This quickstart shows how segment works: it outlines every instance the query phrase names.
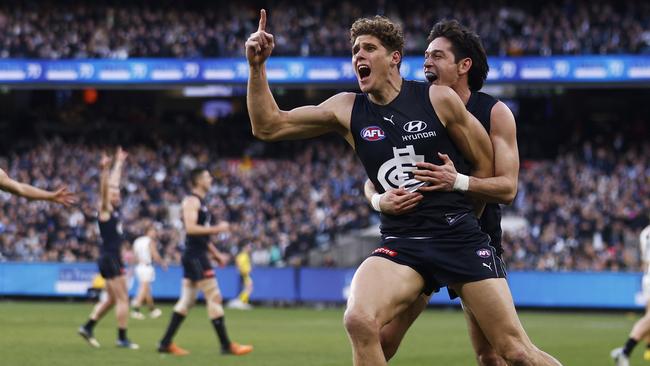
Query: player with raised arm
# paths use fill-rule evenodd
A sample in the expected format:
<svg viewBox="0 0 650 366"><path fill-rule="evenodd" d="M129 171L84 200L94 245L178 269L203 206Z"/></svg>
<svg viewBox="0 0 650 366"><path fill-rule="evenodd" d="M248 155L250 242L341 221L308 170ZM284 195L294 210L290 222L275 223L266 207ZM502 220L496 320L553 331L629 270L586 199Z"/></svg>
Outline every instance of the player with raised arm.
<svg viewBox="0 0 650 366"><path fill-rule="evenodd" d="M646 339L650 334L650 226L648 226L640 232L640 249L645 273L642 280L642 286L643 294L646 299L646 308L644 316L635 323L624 346L615 349L611 351L611 356L614 360L616 366L629 366L629 359L632 352L640 340ZM650 360L650 352L646 351L644 355L645 360Z"/></svg>
<svg viewBox="0 0 650 366"><path fill-rule="evenodd" d="M96 324L115 304L118 327L117 347L139 349L138 345L130 341L127 336L128 313L129 309L127 285L124 266L121 257L121 247L124 240L121 219L119 210L120 198L120 183L123 166L128 154L118 146L115 156L115 160L111 170L111 158L104 154L101 159L100 166L100 183L99 187L100 199L98 210L98 225L102 241L98 263L100 273L106 282L107 297L96 304L86 323L78 329L78 333L92 346L98 348L101 344L94 338L93 331Z"/></svg>
<svg viewBox="0 0 650 366"><path fill-rule="evenodd" d="M339 93L317 106L307 106L285 111L279 109L269 88L265 66L274 46L273 36L266 31L266 12L262 10L258 31L252 34L246 42L246 54L249 64L247 105L254 135L264 140L309 138L330 132L339 132L355 150L374 185L381 191L402 187L411 192L426 184L413 176L419 162L442 164L438 153L447 154L461 174L470 174L469 165L474 168L472 175L480 178L494 176L492 144L485 130L467 110L458 95L449 87L403 80L399 72L404 42L401 29L384 17L358 19L351 27L352 63L362 93ZM344 321L352 345L354 365L386 365L386 360L380 342L380 330L412 304L423 293L429 293L443 286L451 286L475 316L490 343L507 362L518 365L558 365L557 361L544 355L529 340L518 319L500 262L486 234L482 233L474 212L482 209L480 204L475 205L461 192L426 191L421 201L412 212L402 215L381 215L382 246L363 262L354 275Z"/></svg>
<svg viewBox="0 0 650 366"><path fill-rule="evenodd" d="M132 302L133 311L131 313L132 318L141 320L146 318L139 309L145 301L149 309L150 317L154 319L159 317L163 314L160 309L155 307L152 292L151 285L155 280L155 269L152 264L152 262L158 263L165 270L167 270L167 263L160 255L157 248L157 232L154 226L150 224L146 231L145 235L137 238L133 244L133 249L136 259L137 264L135 270L139 285L139 288L136 296Z"/></svg>
<svg viewBox="0 0 650 366"><path fill-rule="evenodd" d="M228 259L226 255L218 251L213 244L209 242L211 235L217 234L229 231L229 222L221 221L216 225L212 225L212 218L205 202L205 198L212 184L212 177L206 169L197 168L190 171L191 194L185 197L182 203L182 212L186 235L185 249L182 259L184 277L182 281L181 295L175 306L170 322L158 348L159 352L182 356L190 353L172 342L174 336L190 309L194 304L199 291L202 291L205 298L208 315L220 342L222 354L245 355L253 350L252 346L231 342L227 334L221 293L212 266L208 257L208 252L221 264L225 264Z"/></svg>
<svg viewBox="0 0 650 366"><path fill-rule="evenodd" d="M501 212L499 204L510 204L516 195L519 165L515 120L508 107L490 95L480 92L489 70L486 54L478 36L454 20L443 20L434 25L428 37L429 45L425 53L424 72L428 80L436 85L447 85L457 93L470 113L476 117L489 134L494 151L495 176L486 178L464 177L457 172L452 161L444 154L439 155L445 164L439 166L428 163L418 163L419 170L415 172L416 179L427 182L429 186L421 188L421 191L433 190L448 191L458 190L463 191L464 187L457 187L462 179L467 179L466 193L481 197L488 201L480 220L481 229L491 237L490 245L494 247L497 256L501 256L503 250L501 242L502 233L500 224ZM415 208L423 196L418 192L411 193L401 189L393 189L379 195L371 181L367 180L364 189L366 196L375 210L393 215L404 214ZM396 352L403 337L410 326L427 305L430 297L423 295L402 314L381 329L382 346L387 359L391 358ZM499 356L487 340L473 315L468 308L464 308L471 340L479 366L504 365L505 361Z"/></svg>

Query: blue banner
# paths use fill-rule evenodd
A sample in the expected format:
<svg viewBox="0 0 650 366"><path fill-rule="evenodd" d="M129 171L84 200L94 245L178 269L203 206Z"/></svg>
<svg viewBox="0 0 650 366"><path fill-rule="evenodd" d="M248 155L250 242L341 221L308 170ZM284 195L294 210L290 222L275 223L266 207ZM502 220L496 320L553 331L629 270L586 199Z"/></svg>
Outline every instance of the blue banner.
<svg viewBox="0 0 650 366"><path fill-rule="evenodd" d="M643 308L647 300L641 293L641 273L583 272L511 272L507 278L516 306L555 308L593 308L638 309ZM251 297L252 301L319 302L343 303L348 298L355 269L295 268L268 268L256 267L253 271L254 290ZM78 297L85 296L97 272L96 264L90 263L0 263L0 296L67 296ZM154 297L160 299L175 299L179 296L183 270L178 266L172 266L166 271L156 267L156 278L152 288ZM240 290L240 278L235 267L216 268L217 277L224 299L235 298ZM432 296L431 303L438 305L459 305L458 299L450 300L446 288ZM134 295L138 282L129 277L129 292Z"/></svg>
<svg viewBox="0 0 650 366"><path fill-rule="evenodd" d="M242 58L188 60L180 59L154 59L100 60L95 59L77 60L34 60L0 59L0 85L29 85L40 86L82 85L93 86L130 85L162 85L245 84L248 77L248 63ZM636 55L618 55L614 56L564 56L542 57L489 57L490 71L487 83L503 84L534 83L634 83L650 81L650 56ZM290 57L271 57L267 65L267 74L271 83L307 83L356 84L356 79L350 58L340 57L333 58L319 57L308 58ZM423 57L404 57L401 69L403 76L408 79L423 79Z"/></svg>

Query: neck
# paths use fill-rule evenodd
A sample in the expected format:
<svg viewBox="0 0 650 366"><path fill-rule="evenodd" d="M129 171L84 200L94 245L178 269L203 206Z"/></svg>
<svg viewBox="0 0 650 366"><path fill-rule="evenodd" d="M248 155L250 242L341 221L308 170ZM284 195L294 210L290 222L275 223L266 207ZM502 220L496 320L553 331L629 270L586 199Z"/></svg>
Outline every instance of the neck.
<svg viewBox="0 0 650 366"><path fill-rule="evenodd" d="M204 189L196 187L198 188L192 188L192 193L193 193L201 198L204 198L207 193Z"/></svg>
<svg viewBox="0 0 650 366"><path fill-rule="evenodd" d="M399 72L389 75L389 77L383 88L368 94L371 101L376 104L383 105L387 105L396 98L400 91L402 86L403 80Z"/></svg>
<svg viewBox="0 0 650 366"><path fill-rule="evenodd" d="M468 102L471 95L471 92L467 84L457 84L453 86L452 87L452 88L459 96L466 106Z"/></svg>

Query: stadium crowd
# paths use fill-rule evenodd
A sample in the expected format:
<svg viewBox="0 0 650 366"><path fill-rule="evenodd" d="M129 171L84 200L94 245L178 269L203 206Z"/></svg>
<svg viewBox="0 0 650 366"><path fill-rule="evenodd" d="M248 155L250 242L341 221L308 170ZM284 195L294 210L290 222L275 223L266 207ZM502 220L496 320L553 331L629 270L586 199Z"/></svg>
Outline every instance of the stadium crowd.
<svg viewBox="0 0 650 366"><path fill-rule="evenodd" d="M421 55L426 47L426 38L433 22L445 18L455 18L478 32L489 55L526 55L650 53L650 3L640 0L619 2L608 0L556 0L540 2L521 2L505 0L487 3L479 1L444 2L439 0L426 2L411 0L395 2L362 0L358 1L343 1L325 0L305 2L287 1L269 2L241 1L215 5L209 2L193 1L176 2L166 1L153 2L99 1L90 5L82 1L11 1L0 3L0 57L56 59L95 58L121 59L143 57L197 58L242 56L244 39L257 28L258 8L269 8L269 29L275 34L276 47L273 54L300 56L349 56L349 27L356 18L376 14L386 15L402 24L406 35L406 54Z"/></svg>
<svg viewBox="0 0 650 366"><path fill-rule="evenodd" d="M130 147L123 182L121 211L126 239L130 242L145 231L148 224L157 226L164 255L170 262L179 263L183 236L180 209L181 198L188 193L187 174L195 166L207 166L217 178L207 203L216 219L230 221L232 232L212 239L226 251L234 251L247 243L254 243L252 257L256 265L302 264L309 248L329 246L339 232L369 226L370 210L360 191L365 177L354 157L343 145L319 143L304 150L292 160L271 159L265 160L244 159L240 160L217 159L205 146L174 147L166 145L154 149L143 146ZM96 221L99 149L55 140L6 158L1 164L12 177L43 187L69 183L70 189L80 194L80 204L70 210L41 202L27 203L21 198L0 193L0 260L47 261L88 261L97 258L99 239Z"/></svg>
<svg viewBox="0 0 650 366"><path fill-rule="evenodd" d="M233 224L233 233L213 238L225 250L233 251L247 243L253 243L252 259L255 265L307 265L307 250L318 247L325 248L340 234L352 229L364 228L378 221L360 192L366 175L349 148L329 140L317 140L301 146L295 158L223 159L203 144L180 146L162 145L154 148L139 144L128 148L129 156L125 172L122 201L126 238L130 241L143 233L146 225L152 223L158 227L164 255L171 262L179 262L183 234L180 218L180 202L187 189L186 173L195 166L208 166L217 178L208 202L216 218L228 220ZM626 146L617 138L612 146L591 142L559 154L555 160L525 161L520 172L519 193L513 205L504 208L504 216L523 218L527 224L517 229L508 229L504 239L505 257L510 269L569 270L633 270L639 268L638 233L648 223L650 210L650 143ZM54 187L66 181L80 196L80 206L68 209L40 202L28 203L16 197L0 193L0 260L45 261L87 261L96 258L99 240L95 217L97 194L99 148L55 139L0 160L0 164L12 177L43 187Z"/></svg>

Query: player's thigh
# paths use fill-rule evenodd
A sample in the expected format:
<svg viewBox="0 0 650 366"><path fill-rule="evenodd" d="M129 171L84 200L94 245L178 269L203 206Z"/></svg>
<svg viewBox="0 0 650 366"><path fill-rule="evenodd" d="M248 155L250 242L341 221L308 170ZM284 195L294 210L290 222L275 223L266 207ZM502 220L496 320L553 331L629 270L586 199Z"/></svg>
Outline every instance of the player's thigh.
<svg viewBox="0 0 650 366"><path fill-rule="evenodd" d="M429 295L422 294L403 311L395 316L390 322L383 327L381 331L382 337L382 341L388 344L389 343L401 342L404 336L410 327L426 307L431 296Z"/></svg>
<svg viewBox="0 0 650 366"><path fill-rule="evenodd" d="M116 277L106 280L107 289L111 289L115 301L128 301L128 293L126 279L124 275L121 275Z"/></svg>
<svg viewBox="0 0 650 366"><path fill-rule="evenodd" d="M479 281L453 285L452 287L460 296L464 304L474 315L480 328L487 339L495 347L504 345L513 341L530 343L530 342L518 318L509 288L505 279L501 278L492 278Z"/></svg>
<svg viewBox="0 0 650 366"><path fill-rule="evenodd" d="M201 280L197 282L197 288L202 291L205 297L206 301L215 302L219 303L222 301L221 296L221 292L216 277L212 277L210 278L206 278Z"/></svg>
<svg viewBox="0 0 650 366"><path fill-rule="evenodd" d="M424 287L424 281L420 274L408 266L399 264L385 258L373 256L366 259L356 271L351 284L351 291L347 306L349 310L358 311L365 315L370 316L378 320L380 325L384 325L404 310L419 297Z"/></svg>

